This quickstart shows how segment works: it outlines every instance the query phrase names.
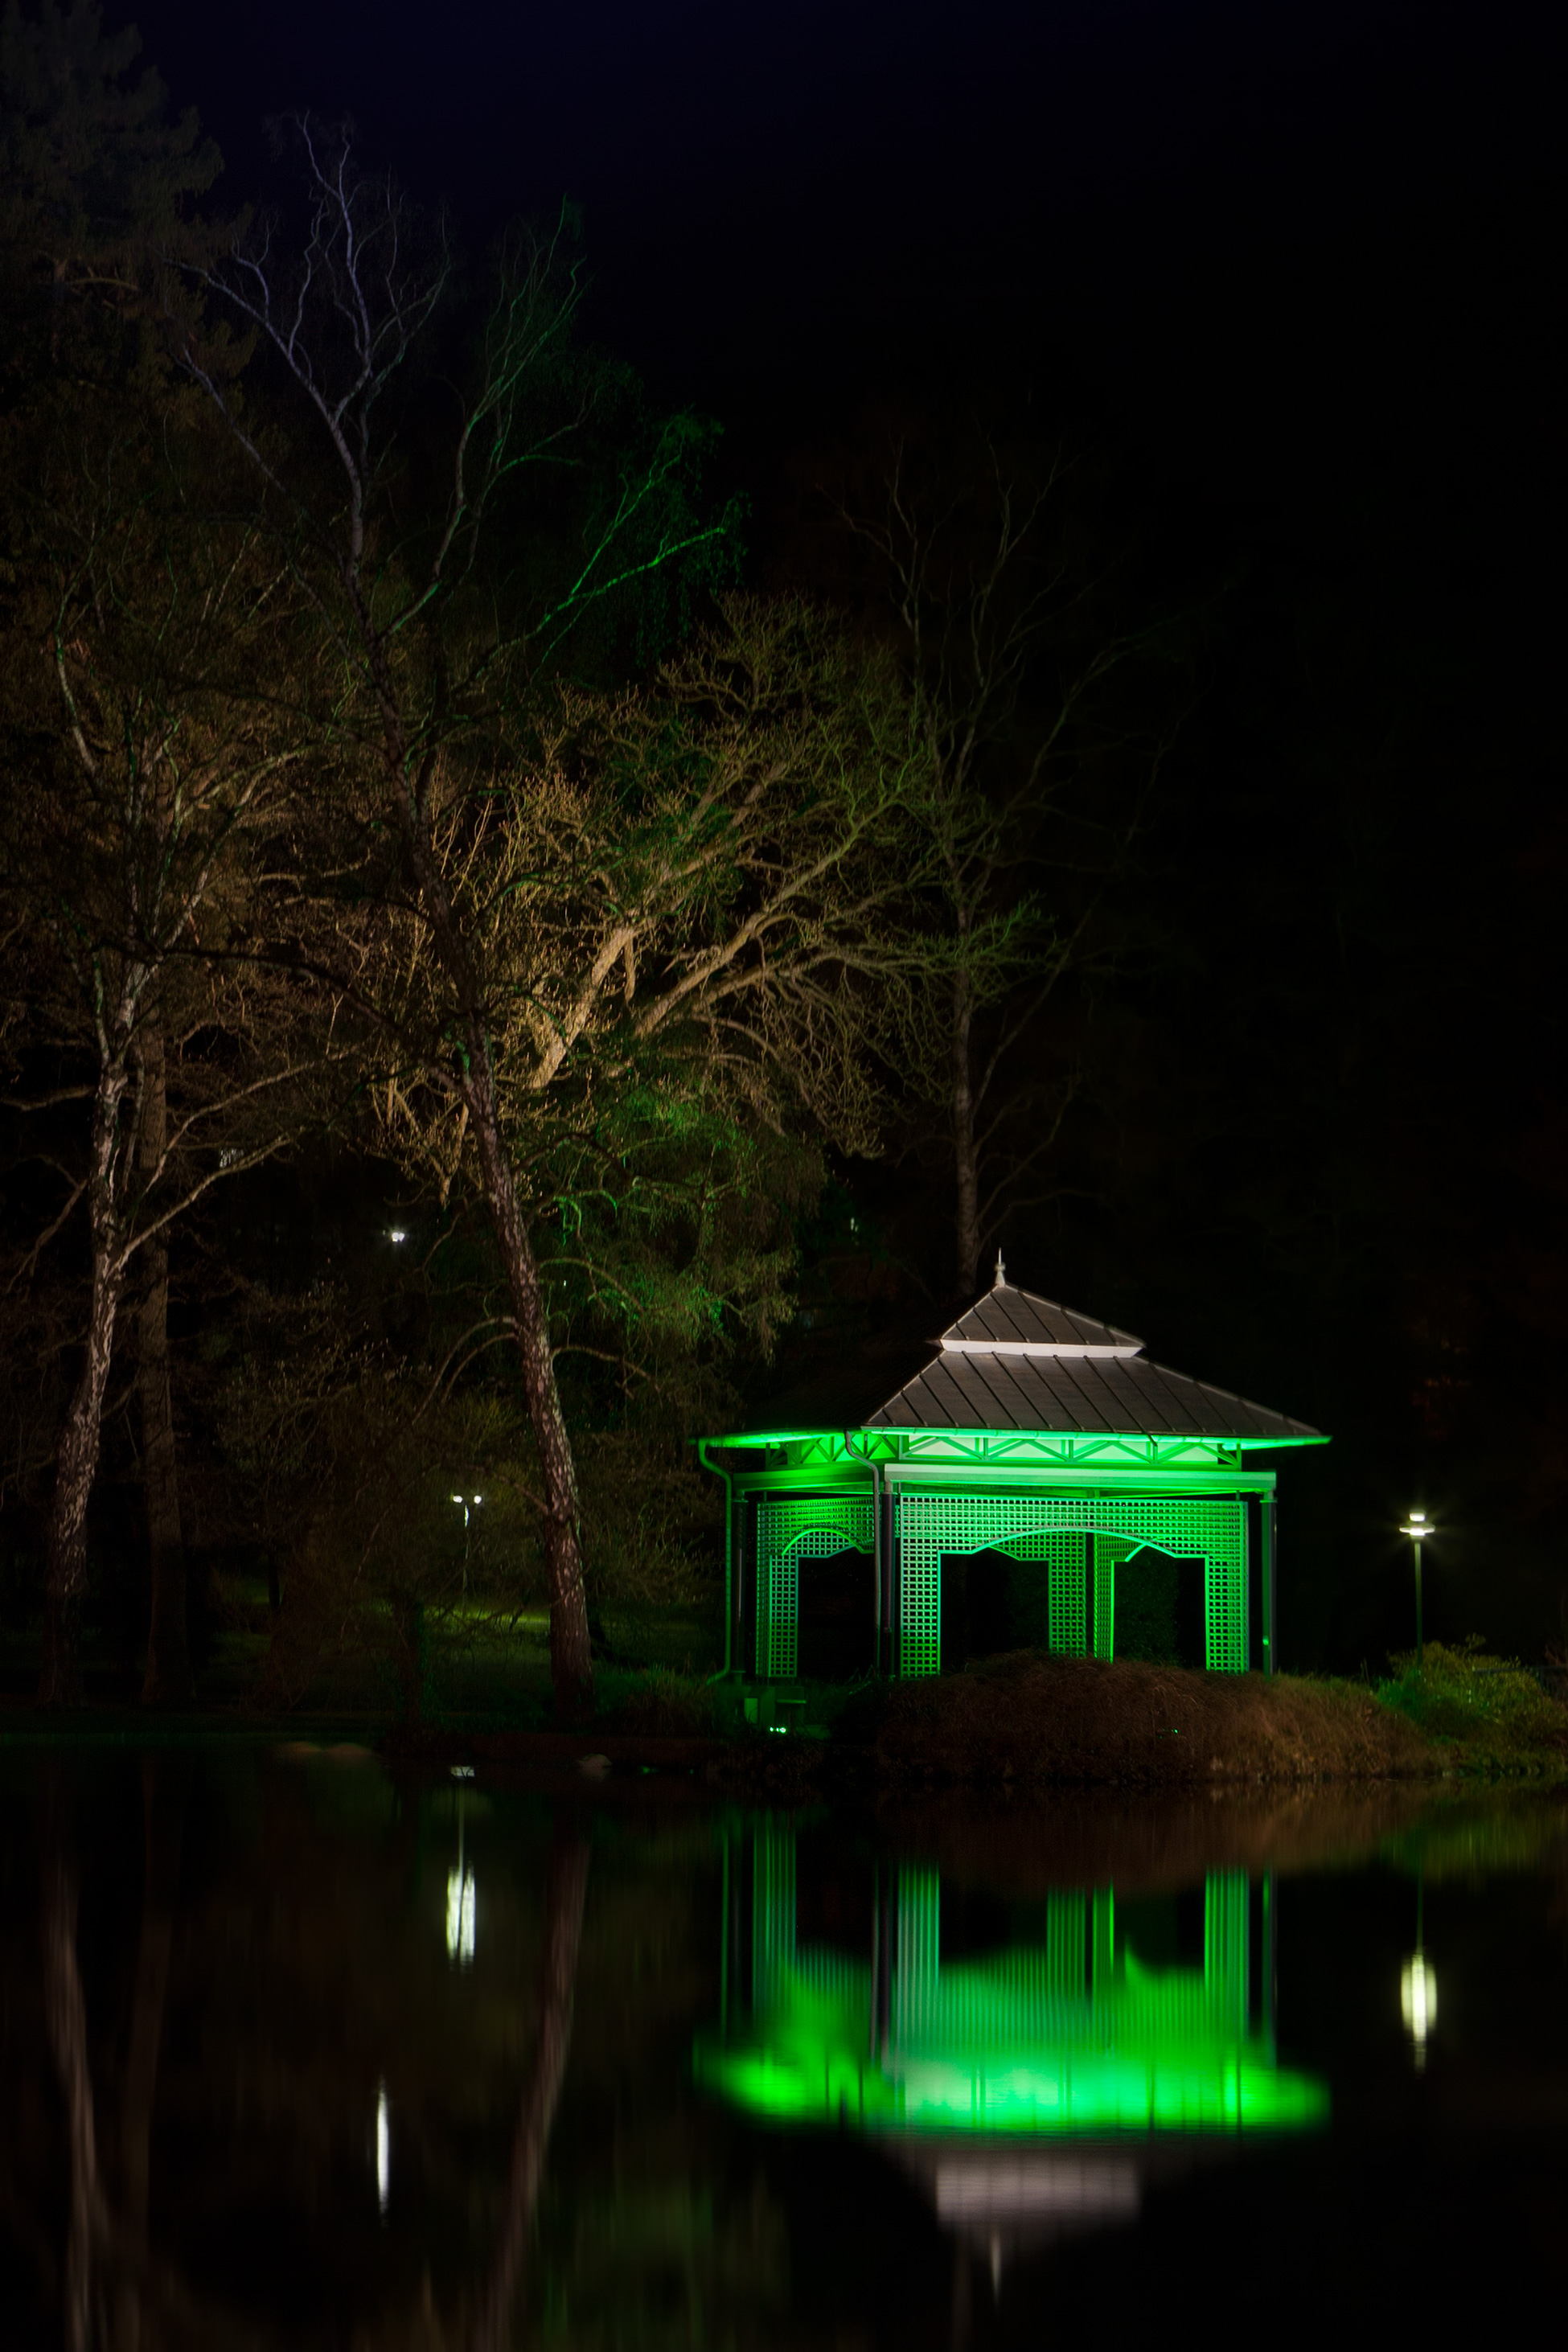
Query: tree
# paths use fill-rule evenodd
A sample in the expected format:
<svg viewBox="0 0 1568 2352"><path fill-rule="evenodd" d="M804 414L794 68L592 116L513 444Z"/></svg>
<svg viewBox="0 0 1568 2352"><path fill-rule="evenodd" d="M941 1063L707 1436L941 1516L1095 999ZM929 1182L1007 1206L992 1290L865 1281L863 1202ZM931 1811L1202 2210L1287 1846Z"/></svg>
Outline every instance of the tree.
<svg viewBox="0 0 1568 2352"><path fill-rule="evenodd" d="M531 1107L579 1086L576 1145L609 1158L591 1135L589 1076L612 1030L623 1113L652 1042L704 1036L714 1082L753 1047L777 1066L788 1025L795 1082L809 1096L851 1099L864 1076L843 1050L856 927L865 930L875 888L841 888L891 790L880 771L842 846L825 842L799 872L776 846L790 814L833 828L848 802L800 802L803 790L848 781L829 730L819 774L809 773L815 711L797 660L763 756L745 735L759 715L743 646L711 653L708 671L671 674L677 709L626 704L569 776L564 743L521 766L509 765L505 726L548 656L619 597L722 562L732 520L698 519L687 495L700 434L678 418L602 489L585 461L601 387L569 352L579 285L560 236L510 240L472 386L438 425L418 401L413 366L450 285L452 262L439 227L426 237L390 184L363 174L345 133L298 121L310 214L292 258L269 229L199 278L258 333L315 441L251 422L193 337L184 362L219 407L254 467L264 512L313 603L331 670L317 718L374 876L357 974L350 924L326 976L407 1060L392 1110L422 1136L440 1127L476 1166L507 1281L510 1326L538 1455L558 1703L581 1705L592 1678L575 1467L555 1371L550 1310L518 1154L542 1169L571 1122L540 1152ZM566 478L582 486L563 566L563 520L516 509L521 489ZM841 909L830 940L808 944L828 898ZM793 937L786 987L771 947ZM707 697L700 742L683 740ZM321 801L317 814L335 824L344 803ZM422 507L419 483L446 484Z"/></svg>
<svg viewBox="0 0 1568 2352"><path fill-rule="evenodd" d="M156 320L154 254L200 247L190 201L205 194L222 168L216 144L202 136L194 109L169 123L166 93L155 70L132 71L142 44L133 26L106 37L94 0L73 0L66 8L46 0L34 16L8 0L0 22L0 275L16 317L42 319L50 362L84 357L83 338L70 330L113 328L116 341L127 324Z"/></svg>
<svg viewBox="0 0 1568 2352"><path fill-rule="evenodd" d="M139 1378L153 1584L146 1697L183 1697L188 1685L183 1560L167 1364L167 1239L172 1223L216 1182L274 1152L300 1117L303 1067L289 1007L248 953L249 895L261 828L299 747L279 734L257 689L289 655L289 588L247 527L216 528L191 494L193 471L226 447L203 450L175 403L102 438L97 410L66 408L60 433L31 452L37 476L7 635L4 719L12 785L0 834L0 893L25 958L7 976L26 992L28 1087L8 1107L47 1125L45 1148L64 1179L64 1198L12 1271L18 1279L82 1207L87 1214L89 1297L79 1369L65 1413L48 1523L42 1700L65 1705L79 1699L79 1629L87 1573L86 1528L116 1328L134 1265L144 1266ZM60 1155L61 1122L86 1121Z"/></svg>
<svg viewBox="0 0 1568 2352"><path fill-rule="evenodd" d="M1044 1034L1044 1017L1068 974L1086 976L1109 961L1106 894L1137 829L1174 728L1169 646L1153 628L1128 629L1105 617L1105 580L1075 545L1067 506L1068 467L1059 451L1003 446L973 421L933 446L900 432L890 436L879 484L866 496L837 499L840 520L866 551L911 703L924 790L911 812L922 845L911 859L929 940L921 984L907 992L901 1072L917 1115L938 1114L952 1184L952 1291L972 1295L983 1259L1016 1218L1049 1192L1048 1166L1079 1075Z"/></svg>

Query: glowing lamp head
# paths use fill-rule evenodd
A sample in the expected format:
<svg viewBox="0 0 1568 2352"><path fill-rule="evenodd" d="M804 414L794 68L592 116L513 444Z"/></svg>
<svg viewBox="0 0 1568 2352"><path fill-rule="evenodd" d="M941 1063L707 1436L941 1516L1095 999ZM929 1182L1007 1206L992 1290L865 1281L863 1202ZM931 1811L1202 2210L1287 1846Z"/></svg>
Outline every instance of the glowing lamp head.
<svg viewBox="0 0 1568 2352"><path fill-rule="evenodd" d="M400 1244L405 1241L407 1237L406 1229L394 1228L388 1231L388 1238L393 1244Z"/></svg>

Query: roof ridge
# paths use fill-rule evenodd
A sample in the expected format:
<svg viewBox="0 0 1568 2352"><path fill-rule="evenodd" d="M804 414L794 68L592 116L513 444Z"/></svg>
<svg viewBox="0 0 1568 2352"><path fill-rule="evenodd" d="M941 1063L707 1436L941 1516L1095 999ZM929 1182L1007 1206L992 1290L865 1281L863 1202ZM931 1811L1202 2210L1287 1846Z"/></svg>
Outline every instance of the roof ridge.
<svg viewBox="0 0 1568 2352"><path fill-rule="evenodd" d="M984 1338L998 1336L985 1331L988 1309L994 1310L1018 1342L1040 1346L1048 1344L1047 1338L1032 1338L1028 1327L1031 1321L1066 1325L1067 1332L1056 1334L1057 1345L1089 1345L1105 1343L1097 1334L1123 1348L1141 1350L1145 1344L1137 1335L1041 1294L1031 1293L1006 1280L999 1265L996 1278L989 1289L978 1295L947 1327L941 1340L984 1342ZM966 1333L963 1327L973 1319L980 1326L977 1333Z"/></svg>

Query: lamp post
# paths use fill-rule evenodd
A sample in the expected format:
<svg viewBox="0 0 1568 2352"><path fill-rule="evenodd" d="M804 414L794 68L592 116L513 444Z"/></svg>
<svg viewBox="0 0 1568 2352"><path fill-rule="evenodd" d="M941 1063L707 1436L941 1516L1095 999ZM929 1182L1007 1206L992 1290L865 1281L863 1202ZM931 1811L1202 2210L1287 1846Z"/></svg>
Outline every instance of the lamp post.
<svg viewBox="0 0 1568 2352"><path fill-rule="evenodd" d="M1411 1538L1413 1543L1414 1561L1416 1634L1416 1662L1418 1675L1424 1671L1423 1612L1422 1595L1422 1543L1436 1531L1427 1521L1424 1511L1412 1509L1408 1522L1401 1527L1400 1532Z"/></svg>
<svg viewBox="0 0 1568 2352"><path fill-rule="evenodd" d="M465 1544L461 1587L462 1592L466 1599L470 1518L470 1507L477 1507L482 1504L482 1495L476 1494L470 1498L459 1493L450 1495L450 1500L462 1508L465 1535Z"/></svg>

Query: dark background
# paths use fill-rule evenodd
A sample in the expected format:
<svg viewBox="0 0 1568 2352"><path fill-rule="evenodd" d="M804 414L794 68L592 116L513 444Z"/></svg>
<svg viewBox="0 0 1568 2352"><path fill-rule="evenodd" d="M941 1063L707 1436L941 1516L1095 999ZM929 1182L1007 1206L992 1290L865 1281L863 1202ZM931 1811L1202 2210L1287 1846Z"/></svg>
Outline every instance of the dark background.
<svg viewBox="0 0 1568 2352"><path fill-rule="evenodd" d="M151 0L134 13L176 103L195 103L229 160L217 198L234 204L269 184L265 114L289 105L345 110L416 194L445 198L476 249L510 214L577 202L595 280L590 331L641 370L655 401L698 406L726 428L720 472L749 496L749 576L762 586L826 587L809 482L822 452L863 445L876 413L1019 400L1094 457L1136 539L1141 579L1208 615L1203 683L1124 893L1142 950L1095 999L1092 1077L1062 1139L1056 1199L1005 1236L1011 1278L1139 1331L1158 1358L1331 1430L1334 1446L1282 1465L1283 1660L1352 1668L1410 1638L1407 1555L1393 1528L1419 1502L1446 1530L1428 1554L1428 1633L1479 1632L1531 1655L1568 1638L1561 1534L1568 1437L1558 1335L1567 1306L1560 906L1565 872L1558 718L1561 190L1554 106L1563 57L1545 16L1498 5L1252 5L719 6L279 5L251 12ZM805 1318L769 1378L793 1383L894 1324L934 1336L949 1305L925 1270L942 1258L945 1202L931 1175L900 1159L844 1170L805 1242Z"/></svg>

